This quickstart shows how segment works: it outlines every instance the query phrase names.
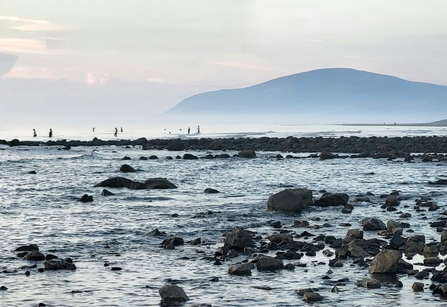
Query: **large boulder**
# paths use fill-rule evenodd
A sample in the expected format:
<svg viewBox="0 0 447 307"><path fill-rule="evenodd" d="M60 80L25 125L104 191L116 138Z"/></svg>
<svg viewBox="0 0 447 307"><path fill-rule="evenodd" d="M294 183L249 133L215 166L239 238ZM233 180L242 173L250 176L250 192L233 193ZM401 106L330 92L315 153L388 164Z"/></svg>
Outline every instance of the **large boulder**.
<svg viewBox="0 0 447 307"><path fill-rule="evenodd" d="M178 187L172 183L165 178L148 178L144 183L147 187L149 189L174 189Z"/></svg>
<svg viewBox="0 0 447 307"><path fill-rule="evenodd" d="M237 155L239 156L237 157L246 158L255 158L256 156L256 152L252 149L246 149L239 151Z"/></svg>
<svg viewBox="0 0 447 307"><path fill-rule="evenodd" d="M258 261L256 265L258 270L274 270L283 269L284 265L282 260L267 256L261 256Z"/></svg>
<svg viewBox="0 0 447 307"><path fill-rule="evenodd" d="M268 211L300 211L306 208L312 204L312 191L307 189L299 188L301 189L287 189L275 194L271 195L268 199L267 203L267 207Z"/></svg>
<svg viewBox="0 0 447 307"><path fill-rule="evenodd" d="M373 230L386 230L386 225L380 220L376 218L372 217L373 218L366 218L362 220L362 225L364 230L368 231Z"/></svg>
<svg viewBox="0 0 447 307"><path fill-rule="evenodd" d="M95 185L95 187L111 187L115 188L126 187L126 188L139 190L140 189L146 189L148 188L146 184L138 182L133 181L129 179L122 177L114 177L105 180Z"/></svg>
<svg viewBox="0 0 447 307"><path fill-rule="evenodd" d="M402 256L401 252L394 250L389 249L385 249L380 252L376 255L372 261L369 269L369 273L373 274L378 273L398 273L398 266L400 259L401 261Z"/></svg>
<svg viewBox="0 0 447 307"><path fill-rule="evenodd" d="M224 248L229 250L231 249L242 250L246 247L251 247L253 244L252 233L248 231L238 228L236 228L226 235L225 239Z"/></svg>
<svg viewBox="0 0 447 307"><path fill-rule="evenodd" d="M343 193L324 193L319 200L314 201L314 205L325 207L334 206L346 206L349 199L349 197L347 194Z"/></svg>
<svg viewBox="0 0 447 307"><path fill-rule="evenodd" d="M181 287L174 285L166 285L159 289L159 294L161 297L163 302L185 302L189 300L189 298Z"/></svg>

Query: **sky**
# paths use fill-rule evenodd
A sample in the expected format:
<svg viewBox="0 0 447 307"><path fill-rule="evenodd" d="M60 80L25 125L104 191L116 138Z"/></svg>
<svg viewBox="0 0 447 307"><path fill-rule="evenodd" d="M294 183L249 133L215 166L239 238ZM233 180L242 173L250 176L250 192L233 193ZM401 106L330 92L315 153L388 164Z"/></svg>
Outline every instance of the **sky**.
<svg viewBox="0 0 447 307"><path fill-rule="evenodd" d="M347 67L396 76L409 80L447 85L447 21L447 1L442 0L218 0L14 0L0 0L0 94L7 98L0 102L0 121L15 121L19 111L26 116L19 116L26 121L84 114L101 112L106 116L118 116L138 117L164 112L185 98L198 93L218 89L244 87L286 75L328 67ZM109 109L113 105L117 114Z"/></svg>

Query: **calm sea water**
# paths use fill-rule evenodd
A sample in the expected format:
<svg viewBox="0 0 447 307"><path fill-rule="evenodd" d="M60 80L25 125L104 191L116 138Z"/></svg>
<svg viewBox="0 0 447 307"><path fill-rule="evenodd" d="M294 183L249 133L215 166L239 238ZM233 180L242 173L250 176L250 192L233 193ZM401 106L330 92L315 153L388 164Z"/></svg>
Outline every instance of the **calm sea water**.
<svg viewBox="0 0 447 307"><path fill-rule="evenodd" d="M413 294L411 286L416 279L403 275L396 276L405 286L401 289L386 285L380 289L368 290L355 286L356 280L369 276L368 272L347 260L342 268L329 268L327 257L318 252L316 257L306 257L285 263L305 263L307 267L296 267L294 271L259 272L254 268L252 277L231 276L227 274L228 265L251 257L240 256L217 266L212 259L217 248L223 245L221 236L235 227L248 229L265 239L277 230L269 226L269 221L280 221L285 228L298 234L305 230L315 235L326 234L344 237L348 229L360 228L363 217L376 216L385 222L407 212L413 215L408 221L415 233L406 235L425 234L427 242L439 241L439 235L428 223L437 219L447 203L446 188L427 185L427 181L447 177L446 165L434 163L407 163L377 159L344 159L320 161L312 158L276 160L272 158L277 152L258 153L257 159L167 160L166 156L174 156L184 152L144 151L139 148L101 147L92 156L92 148L76 147L67 152L49 146L0 148L0 274L0 285L9 289L0 293L0 306L33 306L40 302L53 306L160 306L159 287L174 281L183 288L191 300L183 306L196 306L201 303L216 306L294 306L304 304L294 290L309 287L317 288L325 298L321 306L407 306L414 303L429 306L445 306L446 301L432 296L430 290ZM270 195L282 190L285 186L306 187L313 190L315 198L320 196L320 190L348 193L352 199L356 194L375 193L371 203L356 203L352 215L341 214L341 208L312 209L299 215L266 212L266 201ZM72 258L78 269L74 271L39 272L25 267L36 263L17 258L14 249L22 244L38 244L42 252ZM142 181L152 177L165 177L179 187L173 190L146 190L110 189L116 196L101 197L102 188L94 188L95 183L114 176L124 176L130 179ZM310 135L326 131L327 136L349 132L361 136L367 135L365 127L324 126L324 128L295 131L299 135ZM386 212L379 208L384 203L378 196L399 189L403 199L398 212ZM291 127L269 126L262 129L258 126L244 131L234 131L235 135L283 135L291 132ZM389 133L399 135L415 133L424 135L445 134L444 128L390 127ZM200 237L203 243L199 245L186 244L173 250L160 249L162 239L175 236L182 237L186 242ZM415 199L430 196L442 208L438 211L417 213L413 210ZM165 132L124 128L123 138L163 136ZM324 274L335 280L348 277L346 285L340 287L341 293L331 293ZM119 170L124 155L133 159L127 163L138 169L137 173L123 175ZM233 135L228 126L225 131L204 126L202 130L203 136ZM75 138L81 134L75 129L62 130L52 127L57 138ZM292 228L294 220L308 220L312 228ZM93 195L93 203L81 203L76 200L85 193ZM114 129L103 131L98 127L94 135L105 139ZM165 237L153 237L146 234L156 228L166 233ZM204 188L220 189L220 194L203 194ZM155 154L161 159L144 161L138 158ZM0 138L11 139L12 134L1 132ZM82 138L91 139L94 134L88 130ZM365 238L378 237L374 232L365 234ZM340 227L340 222L352 223L351 227ZM122 267L122 271L111 271L112 266ZM190 152L203 157L207 152ZM413 263L421 262L422 257L415 257ZM328 223L329 227L313 228ZM218 277L219 281L211 282L212 277ZM43 267L42 261L37 263L37 268ZM424 280L427 290L430 281ZM262 290L266 285L273 290ZM15 137L26 139L24 134ZM28 269L31 276L24 276Z"/></svg>

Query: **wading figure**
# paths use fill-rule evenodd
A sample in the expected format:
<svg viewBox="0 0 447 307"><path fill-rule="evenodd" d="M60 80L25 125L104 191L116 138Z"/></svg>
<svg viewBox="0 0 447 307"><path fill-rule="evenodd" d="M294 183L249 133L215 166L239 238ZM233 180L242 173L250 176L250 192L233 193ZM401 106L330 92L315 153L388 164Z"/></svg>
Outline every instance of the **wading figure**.
<svg viewBox="0 0 447 307"><path fill-rule="evenodd" d="M33 137L37 137L37 133L35 129L33 129Z"/></svg>
<svg viewBox="0 0 447 307"><path fill-rule="evenodd" d="M53 134L52 130L50 127L49 134L49 138L52 138Z"/></svg>
<svg viewBox="0 0 447 307"><path fill-rule="evenodd" d="M117 137L118 131L118 130L115 126L115 131L114 136Z"/></svg>

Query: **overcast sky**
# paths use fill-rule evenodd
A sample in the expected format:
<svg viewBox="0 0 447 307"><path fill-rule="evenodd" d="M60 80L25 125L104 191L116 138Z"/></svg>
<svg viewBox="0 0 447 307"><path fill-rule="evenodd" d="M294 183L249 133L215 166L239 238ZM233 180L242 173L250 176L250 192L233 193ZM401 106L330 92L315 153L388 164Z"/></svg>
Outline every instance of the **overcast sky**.
<svg viewBox="0 0 447 307"><path fill-rule="evenodd" d="M439 0L207 0L0 0L0 53L17 56L13 68L5 70L6 57L0 57L0 71L8 70L2 80L15 78L58 80L63 79L97 87L113 80L129 84L147 82L153 85L169 86L177 94L164 99L162 93L151 103L155 112L164 111L189 95L209 90L247 86L285 75L326 67L348 67L397 76L405 79L447 85L447 20L447 1Z"/></svg>

